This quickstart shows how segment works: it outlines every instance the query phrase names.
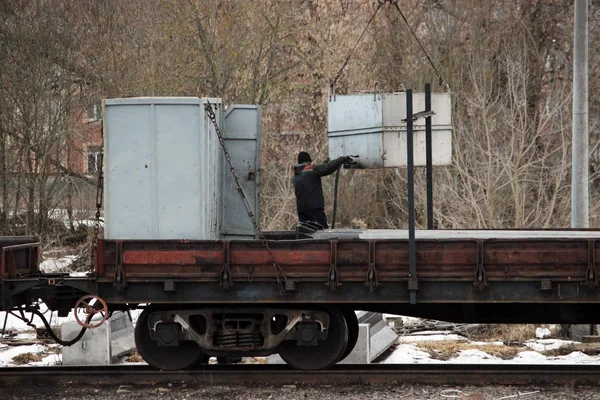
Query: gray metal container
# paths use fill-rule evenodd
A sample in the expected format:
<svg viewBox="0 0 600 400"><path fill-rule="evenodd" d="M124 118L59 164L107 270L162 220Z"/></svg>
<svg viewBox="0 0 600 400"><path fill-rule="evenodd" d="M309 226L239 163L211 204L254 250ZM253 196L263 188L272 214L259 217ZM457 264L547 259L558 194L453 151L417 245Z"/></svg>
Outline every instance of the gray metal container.
<svg viewBox="0 0 600 400"><path fill-rule="evenodd" d="M223 116L223 135L234 169L257 224L260 222L259 192L260 173L261 121L260 107L253 105L236 105L229 106ZM224 161L222 173L222 204L221 235L223 239L252 239L258 234L257 229L253 224L241 199L228 165Z"/></svg>
<svg viewBox="0 0 600 400"><path fill-rule="evenodd" d="M406 123L401 120L406 118L406 93L379 94L337 95L328 102L328 125L329 157L333 159L340 156L351 155L359 155L357 162L363 168L405 167L407 163L406 158ZM432 145L433 165L451 165L452 151L451 98L449 93L432 93L432 109L435 113L432 117ZM421 118L414 122L414 166L425 166L425 119ZM413 113L425 111L424 93L413 93Z"/></svg>
<svg viewBox="0 0 600 400"><path fill-rule="evenodd" d="M104 191L105 223L104 238L109 239L188 239L207 240L218 239L220 234L222 173L223 157L214 128L205 111L205 105L207 101L217 105L216 116L221 121L221 99L179 98L142 98L112 99L104 101Z"/></svg>

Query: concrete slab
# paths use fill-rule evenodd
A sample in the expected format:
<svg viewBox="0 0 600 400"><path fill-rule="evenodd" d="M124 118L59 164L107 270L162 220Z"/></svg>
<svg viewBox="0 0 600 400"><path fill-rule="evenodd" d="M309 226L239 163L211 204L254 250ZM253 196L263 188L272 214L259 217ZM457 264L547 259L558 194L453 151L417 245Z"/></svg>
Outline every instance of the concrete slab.
<svg viewBox="0 0 600 400"><path fill-rule="evenodd" d="M267 357L268 364L286 364L284 360L278 355L280 354L273 354Z"/></svg>
<svg viewBox="0 0 600 400"><path fill-rule="evenodd" d="M110 365L111 356L109 342L109 332L108 325L106 323L96 329L87 329L81 340L71 346L66 347L62 347L62 361L63 365ZM62 324L61 329L61 335L63 340L69 340L75 337L82 328L77 322L67 322Z"/></svg>
<svg viewBox="0 0 600 400"><path fill-rule="evenodd" d="M112 317L101 326L94 329L88 329L80 341L71 346L62 348L62 359L64 365L109 365L115 362L118 357L128 353L135 348L135 343L133 333L133 325L126 313L119 312L115 312ZM76 336L81 329L81 326L75 322L67 322L62 325L61 330L61 335L63 340L69 340Z"/></svg>
<svg viewBox="0 0 600 400"><path fill-rule="evenodd" d="M359 324L359 334L356 345L353 350L340 364L367 364L371 362L370 328L369 324Z"/></svg>
<svg viewBox="0 0 600 400"><path fill-rule="evenodd" d="M397 340L398 336L388 325L381 313L359 311L357 314L359 324L369 324L369 363L373 361L389 348Z"/></svg>

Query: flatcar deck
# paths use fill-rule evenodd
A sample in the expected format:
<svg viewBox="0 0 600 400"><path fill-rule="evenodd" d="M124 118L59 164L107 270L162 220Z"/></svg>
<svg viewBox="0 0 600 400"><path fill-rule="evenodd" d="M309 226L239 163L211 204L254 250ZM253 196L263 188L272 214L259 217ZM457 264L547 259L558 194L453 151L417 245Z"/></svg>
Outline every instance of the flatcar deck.
<svg viewBox="0 0 600 400"><path fill-rule="evenodd" d="M445 314L446 319L503 321L532 319L556 322L589 319L590 307L600 302L600 292L597 288L600 231L417 231L416 252L418 289L416 306L408 304L408 244L405 231L383 231L322 231L316 236L322 239L269 241L270 253L259 241L111 240L99 241L96 271L88 277L75 277L24 273L3 279L3 304L15 304L35 292L51 294L56 301L84 293L97 294L111 304L130 304L154 302L231 304L236 303L353 303L357 308L422 315ZM520 307L531 309L526 314L509 311Z"/></svg>

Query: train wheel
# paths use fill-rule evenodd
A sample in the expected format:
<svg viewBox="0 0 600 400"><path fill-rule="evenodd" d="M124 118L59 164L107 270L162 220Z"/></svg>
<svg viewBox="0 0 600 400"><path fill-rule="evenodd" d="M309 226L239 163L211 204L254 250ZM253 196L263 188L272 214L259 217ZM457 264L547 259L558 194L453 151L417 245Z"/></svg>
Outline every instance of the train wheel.
<svg viewBox="0 0 600 400"><path fill-rule="evenodd" d="M192 341L180 341L178 346L170 347L158 346L157 342L150 337L150 327L148 323L148 318L150 314L161 309L148 305L140 315L137 321L135 329L135 341L138 352L142 357L150 366L163 370L180 370L192 367L196 364L205 356L202 351L201 347L196 343Z"/></svg>
<svg viewBox="0 0 600 400"><path fill-rule="evenodd" d="M359 327L358 320L356 314L353 310L349 310L345 309L343 312L344 318L348 327L348 344L342 356L338 362L343 360L351 353L355 346L357 342L359 334Z"/></svg>
<svg viewBox="0 0 600 400"><path fill-rule="evenodd" d="M341 359L348 344L348 327L346 321L342 312L336 308L327 309L330 319L329 328L326 340L318 342L318 344L313 346L299 346L296 341L285 341L281 343L278 350L281 357L286 363L296 369L309 370L316 370L326 368L334 364Z"/></svg>

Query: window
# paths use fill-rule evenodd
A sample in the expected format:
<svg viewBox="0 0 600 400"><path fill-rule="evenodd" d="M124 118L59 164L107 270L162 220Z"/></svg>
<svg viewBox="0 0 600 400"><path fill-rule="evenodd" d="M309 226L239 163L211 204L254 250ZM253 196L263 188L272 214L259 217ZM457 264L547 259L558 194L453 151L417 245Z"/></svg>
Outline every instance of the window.
<svg viewBox="0 0 600 400"><path fill-rule="evenodd" d="M87 171L88 175L97 175L100 166L102 161L102 153L100 148L88 148L87 165Z"/></svg>
<svg viewBox="0 0 600 400"><path fill-rule="evenodd" d="M100 103L93 103L87 110L87 118L88 122L93 122L101 120L102 116L102 108Z"/></svg>

